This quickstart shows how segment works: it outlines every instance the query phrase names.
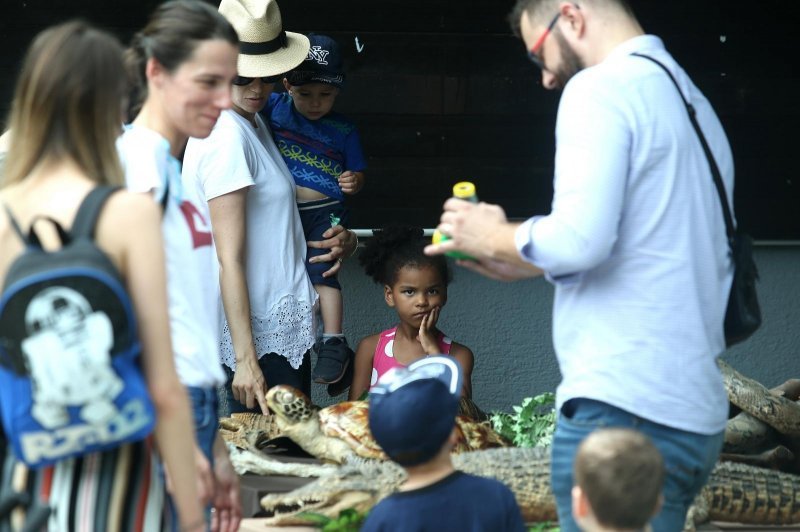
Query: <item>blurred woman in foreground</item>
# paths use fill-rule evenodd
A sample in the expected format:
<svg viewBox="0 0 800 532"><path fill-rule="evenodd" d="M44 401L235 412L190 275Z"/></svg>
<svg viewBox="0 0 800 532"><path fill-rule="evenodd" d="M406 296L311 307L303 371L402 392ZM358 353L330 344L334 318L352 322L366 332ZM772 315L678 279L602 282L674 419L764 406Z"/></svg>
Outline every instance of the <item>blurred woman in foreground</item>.
<svg viewBox="0 0 800 532"><path fill-rule="evenodd" d="M122 48L114 38L77 20L48 29L35 39L26 56L14 96L9 128L13 131L3 173L0 198L25 231L39 215L49 217L69 229L84 197L98 185L123 185L123 175L114 142L119 135L126 90ZM155 444L170 474L181 531L202 531L206 528L196 487L189 402L177 377L170 344L160 209L149 197L120 190L111 195L99 215L94 240L120 272L133 303L141 340L143 373L157 413ZM109 530L142 531L161 530L165 492L151 438L111 450L60 461L54 466L31 470L9 457L4 461L3 490L28 491L32 497L29 514L37 507L50 507L48 530ZM10 265L24 248L7 215L0 215L0 278L4 279ZM45 249L58 248L56 232L39 231ZM11 523L11 529L21 528L22 523Z"/></svg>

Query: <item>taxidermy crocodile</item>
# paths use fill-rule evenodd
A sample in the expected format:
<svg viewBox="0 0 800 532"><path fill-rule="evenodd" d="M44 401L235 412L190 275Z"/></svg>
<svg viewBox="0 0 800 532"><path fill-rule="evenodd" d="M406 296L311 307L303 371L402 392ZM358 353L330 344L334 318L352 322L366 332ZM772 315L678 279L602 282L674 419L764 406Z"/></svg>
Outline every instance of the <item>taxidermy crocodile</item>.
<svg viewBox="0 0 800 532"><path fill-rule="evenodd" d="M715 467L707 484L697 498L687 520L687 530L693 530L695 525L710 520L762 525L800 524L800 476L792 475L741 464L722 462ZM364 513L383 498L396 491L406 477L403 470L392 462L360 459L356 458L306 485L288 493L266 495L260 502L268 517L267 525L298 525L311 523L302 517L302 512L307 511L336 517L342 509L353 508ZM453 463L457 469L476 475L495 478L506 484L514 493L526 523L557 520L555 504L549 481L550 469L549 450L541 448L499 448L453 455Z"/></svg>

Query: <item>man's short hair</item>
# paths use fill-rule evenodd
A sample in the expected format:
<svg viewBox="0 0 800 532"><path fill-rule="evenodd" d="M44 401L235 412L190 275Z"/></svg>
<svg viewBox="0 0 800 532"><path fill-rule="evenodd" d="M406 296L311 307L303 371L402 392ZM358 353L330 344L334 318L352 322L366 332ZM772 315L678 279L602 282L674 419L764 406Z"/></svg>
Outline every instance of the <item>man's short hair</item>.
<svg viewBox="0 0 800 532"><path fill-rule="evenodd" d="M517 0L514 6L508 16L508 20L513 33L517 37L521 38L520 20L525 13L534 20L542 19L546 24L546 21L555 16L559 5L565 0ZM580 0L580 3L588 3L613 5L620 8L631 16L635 16L627 0Z"/></svg>
<svg viewBox="0 0 800 532"><path fill-rule="evenodd" d="M533 19L537 19L543 16L544 11L551 10L554 16L560 0L517 0L517 1L508 16L508 21L514 35L519 38L522 37L521 32L520 23L523 13Z"/></svg>
<svg viewBox="0 0 800 532"><path fill-rule="evenodd" d="M603 527L624 529L640 529L646 526L656 511L662 490L664 477L664 463L661 454L648 437L634 429L600 429L592 433L580 444L574 463L574 481L581 489L587 498L596 519Z"/></svg>

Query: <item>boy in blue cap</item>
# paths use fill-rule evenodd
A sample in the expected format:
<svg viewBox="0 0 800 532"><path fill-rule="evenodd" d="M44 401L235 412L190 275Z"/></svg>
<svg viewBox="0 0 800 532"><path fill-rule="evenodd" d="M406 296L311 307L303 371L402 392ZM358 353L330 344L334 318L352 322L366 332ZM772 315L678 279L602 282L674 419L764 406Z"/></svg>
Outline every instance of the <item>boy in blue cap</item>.
<svg viewBox="0 0 800 532"><path fill-rule="evenodd" d="M455 423L462 387L461 368L456 360L446 356L430 356L414 362L406 368L394 368L384 375L370 393L369 424L374 438L388 456L406 470L408 477L398 492L386 498L370 511L361 532L450 530L467 531L496 531L513 532L526 530L518 506L510 489L497 480L470 475L454 469L450 456L455 440Z"/></svg>
<svg viewBox="0 0 800 532"><path fill-rule="evenodd" d="M278 148L296 183L298 208L307 241L322 240L324 232L334 225L346 223L347 213L343 202L345 194L355 194L363 187L365 160L355 125L343 115L332 111L333 104L344 83L342 60L338 44L326 35L309 34L310 48L306 60L283 79L286 93L273 93L262 114L268 120ZM352 378L353 352L348 346L342 331L342 298L340 285L335 275L323 276L336 263L330 262L311 263L310 259L329 251L325 249L308 248L306 262L308 274L319 295L323 327L323 338L317 349L318 358L311 377L316 383L328 384L329 395L338 395L348 387Z"/></svg>

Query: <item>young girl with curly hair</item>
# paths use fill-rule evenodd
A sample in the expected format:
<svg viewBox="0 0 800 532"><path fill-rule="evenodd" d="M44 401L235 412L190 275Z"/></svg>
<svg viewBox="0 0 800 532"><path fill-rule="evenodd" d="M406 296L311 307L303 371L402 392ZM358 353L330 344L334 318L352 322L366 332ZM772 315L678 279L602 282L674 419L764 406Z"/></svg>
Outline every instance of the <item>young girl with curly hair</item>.
<svg viewBox="0 0 800 532"><path fill-rule="evenodd" d="M366 272L376 283L384 284L384 297L387 304L396 310L399 320L397 325L389 329L366 337L359 343L356 354L353 380L350 388L349 399L356 400L377 383L378 379L392 367L405 366L428 355L443 354L455 357L463 368L464 395L471 398L471 375L474 361L472 351L464 345L454 342L436 327L442 309L447 301L447 287L451 278L446 259L442 256L427 256L422 252L426 243L422 228L397 226L374 231L374 237L367 241L358 259Z"/></svg>

